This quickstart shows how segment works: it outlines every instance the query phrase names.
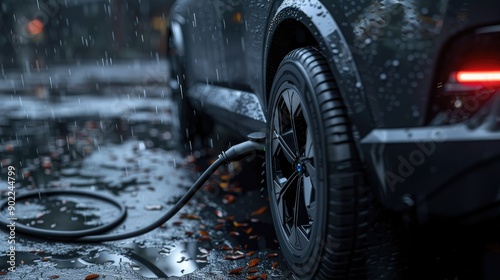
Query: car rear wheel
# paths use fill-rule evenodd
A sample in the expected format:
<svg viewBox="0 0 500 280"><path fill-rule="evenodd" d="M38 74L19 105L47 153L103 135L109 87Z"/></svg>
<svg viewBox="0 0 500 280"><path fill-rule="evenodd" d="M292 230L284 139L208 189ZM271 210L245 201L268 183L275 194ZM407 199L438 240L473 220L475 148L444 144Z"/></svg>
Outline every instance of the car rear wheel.
<svg viewBox="0 0 500 280"><path fill-rule="evenodd" d="M277 71L272 86L268 111L267 130L270 134L266 145L266 170L271 210L276 231L284 257L295 275L301 279L364 279L367 274L369 253L365 251L369 219L369 193L347 115L346 110L333 77L323 56L315 48L302 48L293 51L284 58Z"/></svg>

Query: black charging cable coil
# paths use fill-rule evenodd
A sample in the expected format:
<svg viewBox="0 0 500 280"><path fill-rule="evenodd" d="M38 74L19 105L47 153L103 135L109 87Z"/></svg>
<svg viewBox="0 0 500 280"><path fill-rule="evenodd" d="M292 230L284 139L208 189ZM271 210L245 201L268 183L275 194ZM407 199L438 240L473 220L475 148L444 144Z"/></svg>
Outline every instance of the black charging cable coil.
<svg viewBox="0 0 500 280"><path fill-rule="evenodd" d="M8 226L14 222L16 230L21 233L47 239L71 242L78 242L93 243L120 240L130 238L144 234L157 228L172 218L197 192L215 171L222 165L245 158L252 155L263 153L265 149L264 144L266 134L259 132L248 135L249 140L236 145L221 153L215 162L211 164L208 168L195 182L191 188L163 215L159 219L143 228L128 232L116 234L103 234L122 222L126 217L126 207L119 201L109 196L90 191L76 190L43 190L35 191L19 195L15 199L19 201L25 199L42 196L67 195L74 195L90 197L109 202L119 208L119 215L109 223L89 229L73 231L66 231L42 229L26 226L18 223L0 214L0 223L4 230L9 230ZM0 202L0 210L4 211L9 199L5 199Z"/></svg>

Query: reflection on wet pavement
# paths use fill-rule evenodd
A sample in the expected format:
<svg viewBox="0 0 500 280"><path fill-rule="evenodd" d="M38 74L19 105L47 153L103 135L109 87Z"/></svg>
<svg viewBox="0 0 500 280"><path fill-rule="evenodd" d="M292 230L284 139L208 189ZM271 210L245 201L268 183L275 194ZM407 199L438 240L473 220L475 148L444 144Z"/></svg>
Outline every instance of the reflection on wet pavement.
<svg viewBox="0 0 500 280"><path fill-rule="evenodd" d="M199 158L191 156L185 159L176 150L178 144L175 132L175 109L165 88L154 87L138 94L127 94L123 88L115 89L122 95L68 95L54 99L39 99L25 95L9 94L0 97L0 153L2 196L6 195L7 165L15 166L18 171L16 190L17 194L38 189L79 189L104 193L115 197L126 205L128 212L127 219L109 233L120 233L143 227L162 215L187 189L212 158L209 154ZM101 244L72 244L56 243L18 234L16 242L17 273L9 273L11 279L23 279L27 275L38 277L58 276L62 279L74 279L74 275L84 276L95 273L105 275L107 279L168 278L210 279L259 277L280 279L289 274L280 256L265 198L258 180L253 175L242 172L244 161L219 169L199 194L170 221L150 233L131 239ZM99 225L112 219L117 212L115 206L88 198L60 195L16 202L18 222L34 227L60 230L83 229ZM7 257L4 252L0 257L0 273L7 273ZM8 243L0 241L0 251L6 252ZM132 275L127 278L119 275Z"/></svg>
<svg viewBox="0 0 500 280"><path fill-rule="evenodd" d="M51 196L49 197L42 197L42 199L28 199L19 204L16 209L19 223L37 227L37 228L59 230L81 230L90 228L111 222L118 214L118 209L106 203L97 203L90 198L65 196Z"/></svg>

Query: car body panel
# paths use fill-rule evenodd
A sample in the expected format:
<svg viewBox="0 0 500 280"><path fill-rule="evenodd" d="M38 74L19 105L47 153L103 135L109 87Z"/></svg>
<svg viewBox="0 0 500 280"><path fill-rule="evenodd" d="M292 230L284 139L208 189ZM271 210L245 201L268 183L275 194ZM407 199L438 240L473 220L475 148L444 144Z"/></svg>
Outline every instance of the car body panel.
<svg viewBox="0 0 500 280"><path fill-rule="evenodd" d="M286 0L219 0L209 1L184 0L176 2L174 16L181 15L185 22L181 23L186 50L188 95L199 109L205 109L240 133L263 130L265 119L269 86L273 76L272 61L281 60L288 46L279 42L284 38L277 35L283 26L292 22L300 24L314 37L315 44L327 59L342 95L352 122L354 133L371 182L383 204L392 210L407 211L416 207L430 215L435 208L437 215L463 215L461 211L442 211L431 205L438 205L436 197L445 198L446 189L462 188L452 181L472 167L492 160L500 154L496 147L500 138L497 132L481 127L472 128L467 124L437 127L429 126L426 122L438 83L436 77L451 40L476 28L500 23L500 1L436 0L405 1L387 0L368 1ZM412 154L416 150L424 153L424 161L394 186L387 178L388 174L401 175L400 158ZM226 102L218 102L218 98L226 99L231 95L247 97L236 106L225 106ZM483 203L497 201L497 199L478 199L469 210L480 208ZM419 143L436 146L431 154L427 155L420 148ZM446 138L438 143L434 137L437 130ZM469 145L475 149L463 154L463 147ZM498 191L493 184L488 183L493 192ZM468 161L460 161L461 156L467 156ZM246 106L256 110L239 110ZM434 201L427 205L427 199ZM254 93L255 98L247 98ZM490 197L491 192L483 192Z"/></svg>

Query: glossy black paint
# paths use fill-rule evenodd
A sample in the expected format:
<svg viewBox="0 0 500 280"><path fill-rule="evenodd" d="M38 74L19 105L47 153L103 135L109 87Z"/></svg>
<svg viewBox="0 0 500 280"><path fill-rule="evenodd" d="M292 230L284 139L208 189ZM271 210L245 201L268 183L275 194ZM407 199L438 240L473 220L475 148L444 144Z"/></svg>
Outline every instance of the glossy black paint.
<svg viewBox="0 0 500 280"><path fill-rule="evenodd" d="M479 28L500 24L500 2L494 1L441 0L405 1L381 0L377 1L275 0L217 0L213 1L181 0L174 5L172 20L180 24L182 30L179 35L184 41L186 67L187 97L197 96L197 108L206 110L233 124L242 133L262 129L258 122L248 122L252 117L238 109L226 109L222 114L220 106L206 106L200 101L200 91L214 92L216 86L231 92L243 91L256 96L259 103L240 102L239 106L252 106L265 115L270 87L277 66L288 52L298 47L316 46L326 57L346 103L360 151L365 162L370 180L384 205L398 211L409 210L415 207L421 220L433 215L450 216L463 215L464 211L446 211L446 215L439 209L458 204L449 204L445 195L436 194L462 188L459 177L477 178L477 166L496 159L500 154L498 143L500 136L497 131L480 127L489 121L477 119L475 129L467 122L450 125L430 126L429 115L434 105L437 89L443 81L444 58L450 50L450 42ZM481 176L484 188L465 192L460 201L471 204L468 213L499 200L491 194L500 191L494 183L500 179L500 175L486 172ZM406 174L401 167L401 161L411 161L406 157L423 155ZM467 188L475 188L474 179L467 179ZM422 145L435 146L429 153L421 149ZM217 95L212 93L212 105L217 104ZM497 104L486 105L496 113ZM468 200L472 191L477 199ZM239 121L249 125L238 126ZM209 89L199 90L203 86Z"/></svg>

